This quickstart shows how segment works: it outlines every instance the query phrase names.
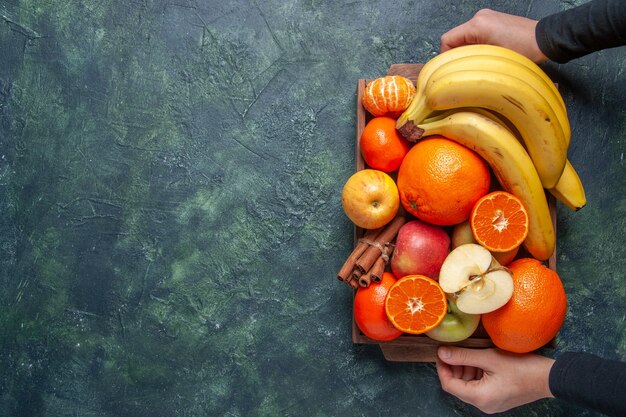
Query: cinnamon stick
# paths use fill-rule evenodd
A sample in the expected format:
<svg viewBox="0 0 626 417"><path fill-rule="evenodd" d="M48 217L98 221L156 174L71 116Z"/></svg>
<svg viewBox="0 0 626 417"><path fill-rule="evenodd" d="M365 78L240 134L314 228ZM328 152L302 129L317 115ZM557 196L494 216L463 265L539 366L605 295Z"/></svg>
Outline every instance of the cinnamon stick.
<svg viewBox="0 0 626 417"><path fill-rule="evenodd" d="M370 283L372 282L372 278L371 271L368 271L368 272L362 275L358 281L359 286L364 288L369 287Z"/></svg>
<svg viewBox="0 0 626 417"><path fill-rule="evenodd" d="M352 276L346 281L351 288L355 289L359 286L358 281L354 276Z"/></svg>
<svg viewBox="0 0 626 417"><path fill-rule="evenodd" d="M394 249L395 249L395 245L388 245L389 247L386 257L382 255L377 259L371 269L371 281L377 283L381 282L383 273L384 273L387 264L388 264Z"/></svg>
<svg viewBox="0 0 626 417"><path fill-rule="evenodd" d="M385 252L385 246L392 242L402 225L406 222L406 218L398 214L391 222L387 224L373 242L359 258L356 263L356 267L364 273L370 270L370 269L378 257Z"/></svg>
<svg viewBox="0 0 626 417"><path fill-rule="evenodd" d="M360 277L359 282L360 287L368 287L372 282L377 283L381 282L383 274L389 261L395 245L391 244L387 244L383 252L376 260L373 265L368 272Z"/></svg>
<svg viewBox="0 0 626 417"><path fill-rule="evenodd" d="M375 262L371 269L367 273L363 275L359 281L359 285L363 287L368 287L371 282L376 282L374 275L382 276L385 266L385 261L381 255ZM378 283L380 281L380 277L379 279Z"/></svg>
<svg viewBox="0 0 626 417"><path fill-rule="evenodd" d="M342 281L346 281L350 279L354 268L355 264L361 255L366 251L369 246L368 241L372 241L376 239L381 232L382 228L372 229L366 230L362 238L353 250L341 268L337 275L338 280Z"/></svg>

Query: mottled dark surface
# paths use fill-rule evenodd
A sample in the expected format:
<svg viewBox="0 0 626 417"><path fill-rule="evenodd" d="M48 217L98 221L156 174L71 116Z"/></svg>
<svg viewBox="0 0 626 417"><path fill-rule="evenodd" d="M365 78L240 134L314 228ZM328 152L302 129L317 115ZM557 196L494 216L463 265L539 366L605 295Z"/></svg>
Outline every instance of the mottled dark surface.
<svg viewBox="0 0 626 417"><path fill-rule="evenodd" d="M341 210L340 189L354 168L355 90L357 79L382 75L393 62L424 62L438 52L439 35L468 18L484 6L536 18L581 1L457 1L453 2L407 1L152 1L2 0L0 12L0 416L480 416L479 411L441 392L433 365L386 363L377 347L351 345L350 291L333 277L351 248L352 226ZM574 131L569 155L585 183L589 204L577 214L558 206L558 265L569 299L567 320L559 336L557 352L580 349L610 358L626 359L625 223L626 49L619 48L546 69L563 91ZM592 416L597 414L554 400L546 400L505 413L509 416Z"/></svg>

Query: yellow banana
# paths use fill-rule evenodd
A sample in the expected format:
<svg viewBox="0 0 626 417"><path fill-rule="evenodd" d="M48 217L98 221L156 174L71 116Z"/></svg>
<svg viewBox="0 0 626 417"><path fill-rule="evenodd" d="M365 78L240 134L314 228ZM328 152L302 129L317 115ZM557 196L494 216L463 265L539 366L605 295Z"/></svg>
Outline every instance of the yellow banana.
<svg viewBox="0 0 626 417"><path fill-rule="evenodd" d="M562 175L555 187L548 190L552 195L572 210L576 211L582 208L586 205L586 198L584 188L578 175L568 159Z"/></svg>
<svg viewBox="0 0 626 417"><path fill-rule="evenodd" d="M555 187L563 171L567 155L567 145L561 129L556 122L556 116L544 97L524 81L513 76L497 72L469 70L445 73L440 77L434 72L424 94L429 112L436 110L445 110L463 107L483 107L496 112L510 120L523 138L525 145L545 188ZM426 113L417 119L424 120Z"/></svg>
<svg viewBox="0 0 626 417"><path fill-rule="evenodd" d="M460 108L450 110L437 112L433 115L425 119L421 124L429 123L435 121L440 120L454 113L459 112L470 112L477 113L489 118L494 121L501 124L509 130L515 135L515 128L508 120L497 113L484 108L476 107L462 107Z"/></svg>
<svg viewBox="0 0 626 417"><path fill-rule="evenodd" d="M410 105L397 121L397 128L399 129L411 120L414 123L419 123L423 120L416 120L414 116L419 108L424 105L424 98L422 94L428 80L434 71L438 69L439 67L457 59L473 55L483 55L500 56L515 61L531 70L541 77L554 92L564 109L565 107L564 102L555 85L541 68L531 60L524 56L510 49L492 45L480 44L467 45L451 49L432 58L424 65L419 74L417 80L416 93Z"/></svg>
<svg viewBox="0 0 626 417"><path fill-rule="evenodd" d="M583 208L586 204L586 197L584 187L576 171L569 160L567 160L564 170L557 184L554 188L548 190L555 198L564 204L573 211L577 211ZM514 128L508 125L508 120L493 112L482 108L466 108L465 111L470 111L478 113L489 118L495 122L501 124L509 130L515 137L519 139ZM451 114L454 110L440 114L437 118L439 120ZM429 118L424 121L425 124L429 121L435 121Z"/></svg>
<svg viewBox="0 0 626 417"><path fill-rule="evenodd" d="M554 112L556 118L555 122L561 127L567 145L569 145L571 132L568 118L565 106L560 95L552 82L546 83L546 81L534 71L518 62L507 57L492 55L470 55L453 60L441 66L430 78L426 83L427 86L439 77L446 73L468 70L498 72L513 76L525 81L540 94L544 97Z"/></svg>
<svg viewBox="0 0 626 417"><path fill-rule="evenodd" d="M573 211L577 211L583 208L586 204L586 197L584 187L576 171L569 160L567 160L564 170L557 184L554 188L548 190L555 198L564 204ZM473 111L491 119L496 122L504 125L508 129L519 139L518 134L508 125L508 121L497 114L481 108L468 108L467 111ZM439 116L439 120L451 112L445 112ZM425 122L431 120L426 118Z"/></svg>
<svg viewBox="0 0 626 417"><path fill-rule="evenodd" d="M544 189L534 165L525 149L513 134L502 125L489 118L477 113L464 111L454 111L437 120L417 125L423 136L428 136L438 134L455 141L475 151L488 162L503 188L517 197L522 201L529 215L529 233L523 245L533 257L542 260L546 260L553 254L555 247L555 233Z"/></svg>

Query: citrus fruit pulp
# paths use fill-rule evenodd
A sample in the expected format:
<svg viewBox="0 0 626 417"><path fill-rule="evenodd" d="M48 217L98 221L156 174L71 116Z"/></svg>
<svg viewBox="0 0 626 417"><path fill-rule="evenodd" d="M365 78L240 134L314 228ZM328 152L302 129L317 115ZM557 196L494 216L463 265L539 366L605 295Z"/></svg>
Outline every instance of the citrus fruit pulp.
<svg viewBox="0 0 626 417"><path fill-rule="evenodd" d="M446 295L436 281L423 275L409 275L400 279L390 288L385 301L385 311L390 321L397 329L410 334L422 334L436 327L445 317L447 310L447 302Z"/></svg>
<svg viewBox="0 0 626 417"><path fill-rule="evenodd" d="M529 223L528 214L521 200L510 193L503 191L496 191L486 195L477 201L472 210L470 217L470 224L475 240L490 251L499 252L507 252L519 247L528 234Z"/></svg>
<svg viewBox="0 0 626 417"><path fill-rule="evenodd" d="M409 105L415 93L415 87L412 81L405 77L397 75L392 76L386 76L377 78L369 82L366 87L362 99L362 104L367 111L374 116L381 116L398 117Z"/></svg>

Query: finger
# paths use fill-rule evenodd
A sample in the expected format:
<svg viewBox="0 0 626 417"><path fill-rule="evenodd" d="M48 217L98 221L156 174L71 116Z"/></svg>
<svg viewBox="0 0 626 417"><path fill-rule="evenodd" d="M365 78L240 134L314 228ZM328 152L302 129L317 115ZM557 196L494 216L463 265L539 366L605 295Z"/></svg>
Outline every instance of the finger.
<svg viewBox="0 0 626 417"><path fill-rule="evenodd" d="M463 366L457 365L452 365L451 367L453 375L453 377L457 379L461 379L463 375Z"/></svg>
<svg viewBox="0 0 626 417"><path fill-rule="evenodd" d="M450 366L441 360L437 360L437 370L442 389L447 392L466 402L471 404L476 395L478 388L476 380L470 381L466 381L454 377Z"/></svg>
<svg viewBox="0 0 626 417"><path fill-rule="evenodd" d="M446 379L451 378L453 378L451 366L442 361L438 358L436 358L436 370L441 381L442 377Z"/></svg>
<svg viewBox="0 0 626 417"><path fill-rule="evenodd" d="M464 366L463 368L463 372L462 379L466 381L470 381L476 379L477 370L481 369L479 368L478 368L470 366Z"/></svg>
<svg viewBox="0 0 626 417"><path fill-rule="evenodd" d="M493 368L493 362L496 358L492 349L471 349L448 346L443 346L438 349L438 355L441 360L451 365L460 365L477 367L487 371Z"/></svg>
<svg viewBox="0 0 626 417"><path fill-rule="evenodd" d="M476 43L476 35L472 29L471 25L466 22L452 29L441 36L440 43L440 52L444 52L447 50L464 45Z"/></svg>
<svg viewBox="0 0 626 417"><path fill-rule="evenodd" d="M449 381L457 379L454 375L452 366L451 366L437 358L436 361L436 368L439 379L443 387L449 383Z"/></svg>

